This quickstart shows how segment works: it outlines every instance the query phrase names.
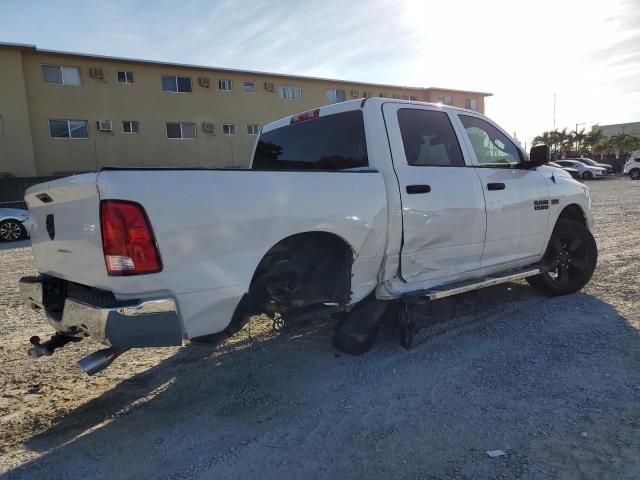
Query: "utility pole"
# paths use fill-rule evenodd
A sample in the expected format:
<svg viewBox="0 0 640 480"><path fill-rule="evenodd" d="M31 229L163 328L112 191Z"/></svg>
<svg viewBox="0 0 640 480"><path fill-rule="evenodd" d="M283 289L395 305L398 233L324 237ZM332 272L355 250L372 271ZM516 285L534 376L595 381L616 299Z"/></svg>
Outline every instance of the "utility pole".
<svg viewBox="0 0 640 480"><path fill-rule="evenodd" d="M555 131L556 125L556 95L554 92L553 97L553 127Z"/></svg>

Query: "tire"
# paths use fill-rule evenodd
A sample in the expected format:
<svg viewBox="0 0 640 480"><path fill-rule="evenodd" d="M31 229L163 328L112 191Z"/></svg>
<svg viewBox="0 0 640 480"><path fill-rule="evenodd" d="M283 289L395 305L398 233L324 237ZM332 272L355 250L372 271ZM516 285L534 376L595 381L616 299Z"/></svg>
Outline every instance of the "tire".
<svg viewBox="0 0 640 480"><path fill-rule="evenodd" d="M10 219L0 222L0 242L6 242L22 240L27 238L27 231L25 227L19 221Z"/></svg>
<svg viewBox="0 0 640 480"><path fill-rule="evenodd" d="M640 169L632 169L629 173L631 179L634 180L640 180Z"/></svg>
<svg viewBox="0 0 640 480"><path fill-rule="evenodd" d="M582 178L585 180L592 180L593 178L593 174L591 172L587 171L582 174Z"/></svg>
<svg viewBox="0 0 640 480"><path fill-rule="evenodd" d="M533 276L526 279L531 286L546 293L556 296L574 293L582 289L591 279L597 263L597 245L590 231L581 223L571 220L559 219L552 234L545 254L543 258L543 263L550 271Z"/></svg>

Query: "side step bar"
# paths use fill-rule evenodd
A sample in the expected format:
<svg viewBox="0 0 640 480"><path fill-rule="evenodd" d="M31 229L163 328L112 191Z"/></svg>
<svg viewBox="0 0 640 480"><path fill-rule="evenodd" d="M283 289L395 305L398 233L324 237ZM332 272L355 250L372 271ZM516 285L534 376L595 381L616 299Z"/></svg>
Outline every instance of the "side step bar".
<svg viewBox="0 0 640 480"><path fill-rule="evenodd" d="M517 280L536 275L542 272L542 268L529 268L522 270L513 270L500 275L493 275L483 278L464 282L460 282L430 289L410 293L405 297L417 297L430 300L435 300L479 289Z"/></svg>

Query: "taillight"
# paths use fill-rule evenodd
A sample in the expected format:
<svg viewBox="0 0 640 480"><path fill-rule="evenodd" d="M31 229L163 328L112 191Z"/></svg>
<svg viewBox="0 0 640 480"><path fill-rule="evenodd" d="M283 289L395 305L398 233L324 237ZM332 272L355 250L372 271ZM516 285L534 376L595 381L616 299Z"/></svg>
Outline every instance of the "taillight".
<svg viewBox="0 0 640 480"><path fill-rule="evenodd" d="M112 276L117 275L132 275L158 272L162 270L162 264L150 224L142 206L135 202L116 200L103 200L100 207L103 253L108 274Z"/></svg>

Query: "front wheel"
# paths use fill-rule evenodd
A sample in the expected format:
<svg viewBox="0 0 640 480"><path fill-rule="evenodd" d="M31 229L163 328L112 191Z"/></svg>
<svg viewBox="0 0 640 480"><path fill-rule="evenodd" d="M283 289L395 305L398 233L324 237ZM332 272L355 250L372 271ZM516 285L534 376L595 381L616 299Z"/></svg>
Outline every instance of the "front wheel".
<svg viewBox="0 0 640 480"><path fill-rule="evenodd" d="M527 278L528 283L536 288L552 295L564 295L576 292L583 288L591 279L597 263L597 245L590 231L581 223L571 220L560 219L557 223L552 234L542 263L549 269L547 272Z"/></svg>
<svg viewBox="0 0 640 480"><path fill-rule="evenodd" d="M21 240L27 238L27 232L25 227L17 220L10 219L0 222L0 242L5 242Z"/></svg>
<svg viewBox="0 0 640 480"><path fill-rule="evenodd" d="M640 178L640 169L634 169L630 171L630 178L633 180L639 180Z"/></svg>
<svg viewBox="0 0 640 480"><path fill-rule="evenodd" d="M587 171L583 173L582 178L585 180L591 180L593 179L593 175L592 173Z"/></svg>

